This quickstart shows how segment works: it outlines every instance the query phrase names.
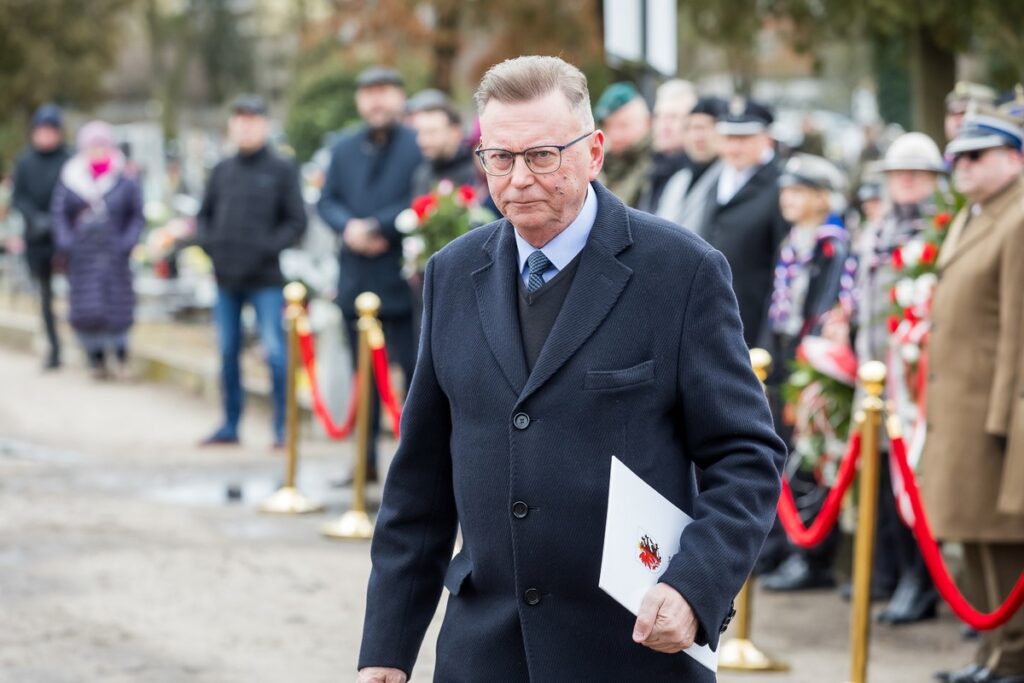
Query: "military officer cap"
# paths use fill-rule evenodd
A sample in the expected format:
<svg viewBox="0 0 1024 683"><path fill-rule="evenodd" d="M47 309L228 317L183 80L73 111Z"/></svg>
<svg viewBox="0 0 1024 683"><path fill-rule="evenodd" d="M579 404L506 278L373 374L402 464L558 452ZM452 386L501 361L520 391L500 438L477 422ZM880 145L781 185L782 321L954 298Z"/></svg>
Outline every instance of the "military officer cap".
<svg viewBox="0 0 1024 683"><path fill-rule="evenodd" d="M799 185L832 192L840 192L844 190L846 183L844 176L834 164L822 157L814 155L799 153L791 157L786 163L778 182L781 187Z"/></svg>
<svg viewBox="0 0 1024 683"><path fill-rule="evenodd" d="M709 116L717 120L728 110L728 104L723 98L712 96L700 97L689 114L701 114Z"/></svg>
<svg viewBox="0 0 1024 683"><path fill-rule="evenodd" d="M624 81L615 83L607 87L595 105L593 113L596 122L600 123L627 104L640 96L639 90L630 82Z"/></svg>
<svg viewBox="0 0 1024 683"><path fill-rule="evenodd" d="M365 69L357 76L356 83L357 89L381 85L392 85L398 87L404 87L404 82L399 72L392 68L383 66L372 66Z"/></svg>
<svg viewBox="0 0 1024 683"><path fill-rule="evenodd" d="M960 80L946 98L946 105L947 113L954 114L965 113L972 102L978 105L994 105L998 94L991 88L981 84Z"/></svg>
<svg viewBox="0 0 1024 683"><path fill-rule="evenodd" d="M1013 117L995 110L989 109L967 115L959 133L946 148L946 154L951 156L999 147L1008 147L1021 152L1024 147L1024 131Z"/></svg>
<svg viewBox="0 0 1024 683"><path fill-rule="evenodd" d="M719 117L716 129L721 135L736 136L748 136L767 132L774 120L774 116L768 107L756 101L737 96L729 102L725 112Z"/></svg>

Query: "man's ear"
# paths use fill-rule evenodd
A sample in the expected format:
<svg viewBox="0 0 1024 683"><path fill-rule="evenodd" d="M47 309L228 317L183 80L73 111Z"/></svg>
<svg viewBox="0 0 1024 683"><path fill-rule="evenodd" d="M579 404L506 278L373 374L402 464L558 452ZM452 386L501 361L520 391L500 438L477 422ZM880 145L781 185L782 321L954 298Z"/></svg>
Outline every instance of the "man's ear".
<svg viewBox="0 0 1024 683"><path fill-rule="evenodd" d="M603 167L605 144L605 137L602 130L598 129L590 136L589 149L589 180L595 180Z"/></svg>

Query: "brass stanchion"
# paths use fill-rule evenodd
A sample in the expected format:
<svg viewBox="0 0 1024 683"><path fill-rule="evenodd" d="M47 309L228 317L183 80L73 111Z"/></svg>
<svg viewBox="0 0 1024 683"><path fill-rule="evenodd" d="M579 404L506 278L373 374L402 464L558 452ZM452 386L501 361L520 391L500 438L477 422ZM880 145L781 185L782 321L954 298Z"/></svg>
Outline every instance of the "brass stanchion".
<svg viewBox="0 0 1024 683"><path fill-rule="evenodd" d="M744 584L736 599L736 636L722 644L719 659L719 669L731 671L785 672L789 670L789 665L771 658L752 642L751 635L753 589L751 576ZM767 379L772 361L771 355L766 350L759 348L752 348L750 352L751 363L757 376L763 385Z"/></svg>
<svg viewBox="0 0 1024 683"><path fill-rule="evenodd" d="M308 499L296 488L296 479L298 456L298 408L296 392L296 373L298 369L298 339L301 327L308 331L308 323L304 317L303 304L306 294L306 289L301 283L293 282L285 286L284 293L287 304L285 312L287 343L286 426L286 484L260 506L261 512L287 514L302 514L322 510L323 506Z"/></svg>
<svg viewBox="0 0 1024 683"><path fill-rule="evenodd" d="M323 535L332 538L355 540L370 539L373 533L373 525L365 509L366 476L370 437L371 402L373 389L372 348L383 346L383 341L380 323L376 317L381 305L380 299L375 293L365 292L357 297L355 303L358 314L358 348L357 352L358 402L356 428L356 447L354 467L352 508L343 514L341 518L324 526L321 531Z"/></svg>
<svg viewBox="0 0 1024 683"><path fill-rule="evenodd" d="M855 542L851 635L851 683L866 683L867 673L870 627L870 588L873 563L880 463L879 448L879 435L883 406L882 396L886 374L885 365L875 360L862 365L859 375L867 393L862 402L862 441L857 530Z"/></svg>

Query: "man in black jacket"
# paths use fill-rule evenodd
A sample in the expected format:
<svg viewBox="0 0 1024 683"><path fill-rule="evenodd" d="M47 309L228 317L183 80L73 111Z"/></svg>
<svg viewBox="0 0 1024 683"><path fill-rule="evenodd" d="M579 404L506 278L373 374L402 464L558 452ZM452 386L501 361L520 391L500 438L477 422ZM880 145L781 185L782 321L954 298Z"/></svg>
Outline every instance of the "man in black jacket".
<svg viewBox="0 0 1024 683"><path fill-rule="evenodd" d="M224 422L204 443L209 445L239 443L238 426L244 405L239 359L242 343L241 310L248 302L255 310L261 339L272 374L274 447L283 447L286 367L285 341L281 319L283 304L283 278L278 261L280 252L296 243L303 235L307 221L296 169L293 163L277 155L268 147L269 127L266 104L260 97L244 96L235 101L228 131L238 148L237 154L221 162L211 174L198 218L199 242L212 259L218 286L218 296L215 312L222 366L221 374L224 408Z"/></svg>
<svg viewBox="0 0 1024 683"><path fill-rule="evenodd" d="M23 216L25 251L30 272L39 283L42 314L49 345L49 352L44 368L54 369L60 366L60 347L52 305L52 262L54 254L50 208L51 199L62 168L70 155L63 142L62 123L62 112L57 106L50 104L39 108L32 118L31 144L19 157L15 165L12 204Z"/></svg>
<svg viewBox="0 0 1024 683"><path fill-rule="evenodd" d="M745 340L749 347L756 344L766 317L772 288L774 267L779 246L790 228L780 212L778 180L780 173L768 128L774 120L770 110L759 103L737 98L730 103L728 112L721 116L716 128L722 139L721 154L722 168L703 234L709 243L724 254L729 263L733 277L733 286L739 305Z"/></svg>
<svg viewBox="0 0 1024 683"><path fill-rule="evenodd" d="M483 180L471 150L464 142L461 117L447 97L423 104L411 114L411 123L416 132L418 144L424 159L416 170L413 180L413 195L421 195L430 192L443 180L448 180L456 186L468 185L481 190Z"/></svg>
<svg viewBox="0 0 1024 683"><path fill-rule="evenodd" d="M406 104L401 75L388 67L369 67L357 77L356 104L364 123L342 134L334 146L318 209L322 219L341 236L339 287L337 302L344 316L354 364L357 339L355 299L361 292L373 292L381 298L380 317L390 358L401 366L408 384L415 362L411 289L402 274L403 256L402 235L395 227L395 217L412 203L412 176L422 160L414 131L399 124ZM376 479L376 436L379 431L379 403L374 401L371 445L368 462L369 478Z"/></svg>

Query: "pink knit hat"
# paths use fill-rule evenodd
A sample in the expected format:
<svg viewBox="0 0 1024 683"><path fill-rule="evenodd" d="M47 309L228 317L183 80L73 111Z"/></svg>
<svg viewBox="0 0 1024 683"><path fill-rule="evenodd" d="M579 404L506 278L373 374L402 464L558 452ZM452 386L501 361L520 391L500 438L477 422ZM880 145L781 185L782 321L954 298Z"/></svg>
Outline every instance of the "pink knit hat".
<svg viewBox="0 0 1024 683"><path fill-rule="evenodd" d="M100 147L113 148L115 145L115 138L113 129L108 123L98 120L94 120L82 126L77 137L78 148L83 150L94 147Z"/></svg>

